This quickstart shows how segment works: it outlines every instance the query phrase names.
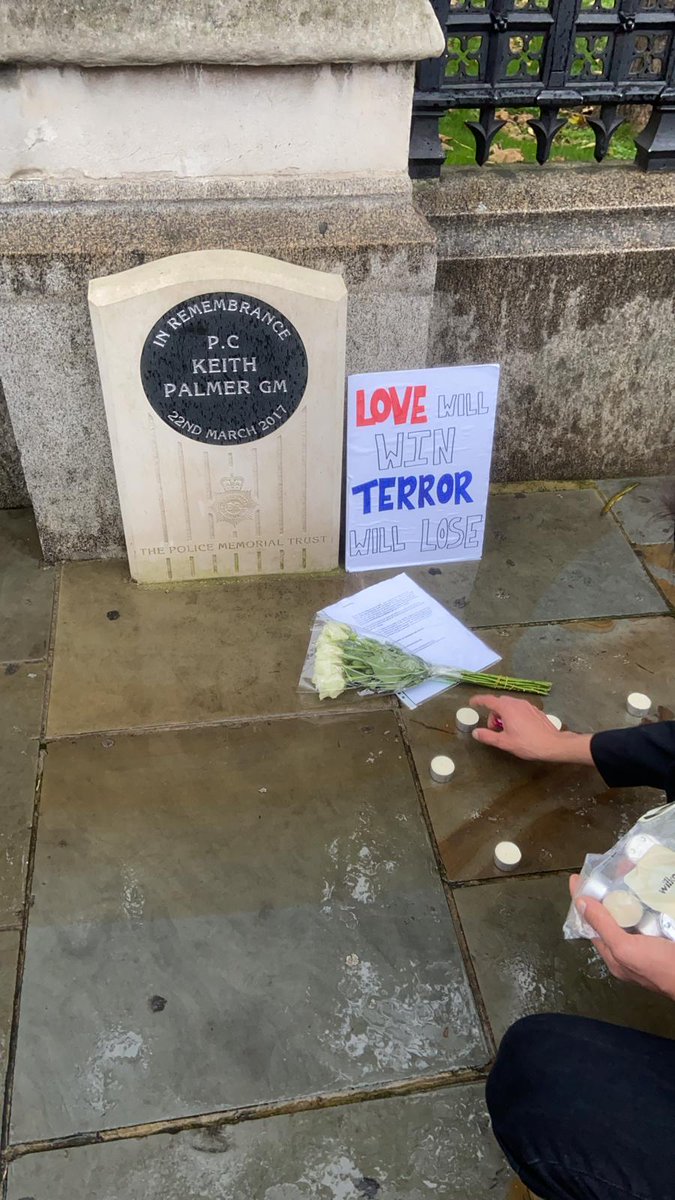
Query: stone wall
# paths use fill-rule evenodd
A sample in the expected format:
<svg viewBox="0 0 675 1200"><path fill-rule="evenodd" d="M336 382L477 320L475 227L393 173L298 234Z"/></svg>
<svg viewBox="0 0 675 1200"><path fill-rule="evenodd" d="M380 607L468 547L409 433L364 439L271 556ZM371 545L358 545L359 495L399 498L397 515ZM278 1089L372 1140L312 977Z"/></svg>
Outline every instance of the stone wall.
<svg viewBox="0 0 675 1200"><path fill-rule="evenodd" d="M674 459L675 403L672 390L675 368L675 177L644 175L628 164L602 167L491 168L448 171L439 185L418 185L417 202L437 234L438 266L428 354L429 365L467 361L499 361L502 366L493 473L495 480L547 479L654 474L672 469Z"/></svg>
<svg viewBox="0 0 675 1200"><path fill-rule="evenodd" d="M425 360L436 267L434 234L410 202L410 185L364 179L360 192L353 177L341 195L339 183L261 181L244 199L236 193L243 183L167 181L163 184L51 184L46 194L43 184L26 181L12 185L15 201L5 200L0 247L0 372L45 555L50 559L122 554L123 540L111 455L87 306L88 280L167 255L215 246L249 250L344 275L349 294L347 361L348 371L410 366Z"/></svg>
<svg viewBox="0 0 675 1200"><path fill-rule="evenodd" d="M221 246L254 250L345 275L350 290L349 369L424 361L435 273L432 231L413 207L407 160L415 60L442 52L444 39L429 0L342 0L338 6L330 0L146 0L62 0L56 13L49 0L25 0L0 9L0 226L0 381L7 403L0 397L0 504L23 502L27 491L35 510L45 555L50 559L122 553L122 528L86 300L88 279L184 250Z"/></svg>
<svg viewBox="0 0 675 1200"><path fill-rule="evenodd" d="M12 425L10 420L2 387L0 385L0 507L5 508L22 507L30 502L18 449Z"/></svg>
<svg viewBox="0 0 675 1200"><path fill-rule="evenodd" d="M675 250L675 178L648 176L631 167L468 168L449 171L440 183L411 186L406 167L415 59L440 52L444 41L428 0L346 0L337 8L330 0L235 0L226 6L211 0L130 0L123 6L96 0L64 0L56 27L48 0L25 0L22 5L0 6L0 58L7 62L0 89L0 504L33 503L47 559L123 554L120 514L86 300L88 280L158 257L213 246L253 250L344 275L349 293L347 368L350 372L451 362L499 360L504 366L493 473L497 479L649 473L667 469L672 435L670 384L675 374L672 279Z"/></svg>
<svg viewBox="0 0 675 1200"><path fill-rule="evenodd" d="M371 63L389 61L412 61L443 51L443 36L428 0L339 0L226 0L115 0L60 0L57 10L52 0L25 0L0 6L0 61L42 66L46 64L109 67L186 63L290 65L323 62Z"/></svg>
<svg viewBox="0 0 675 1200"><path fill-rule="evenodd" d="M2 211L0 298L0 369L12 422L0 397L0 503L24 503L28 492L36 510L45 552L51 558L121 553L124 542L86 302L87 280L157 257L212 245L254 250L345 275L349 292L348 371L471 361L499 361L503 367L494 464L495 480L657 473L672 468L673 429L675 226L675 180L642 174L631 167L550 167L546 169L472 169L449 171L440 184L419 184L412 204L407 180L377 177L238 180L86 181L19 180L0 188ZM14 437L21 448L25 487Z"/></svg>
<svg viewBox="0 0 675 1200"><path fill-rule="evenodd" d="M50 0L23 0L0 9L0 131L0 179L41 178L197 177L382 173L406 173L415 60L443 51L443 35L428 0L341 0L340 5L324 0L201 0L128 0L124 5L103 0L60 0L57 12Z"/></svg>
<svg viewBox="0 0 675 1200"><path fill-rule="evenodd" d="M79 177L106 179L153 176L203 178L320 174L405 173L407 169L413 64L412 63L320 64L290 68L271 66L166 66L96 70L76 68L23 68L10 71L0 89L0 179Z"/></svg>

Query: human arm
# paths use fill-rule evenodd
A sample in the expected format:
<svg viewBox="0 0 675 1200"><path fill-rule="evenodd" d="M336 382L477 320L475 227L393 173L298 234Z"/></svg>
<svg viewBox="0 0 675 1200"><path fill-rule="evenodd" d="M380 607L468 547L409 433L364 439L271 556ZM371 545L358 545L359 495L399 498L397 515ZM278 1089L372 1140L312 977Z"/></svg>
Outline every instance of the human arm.
<svg viewBox="0 0 675 1200"><path fill-rule="evenodd" d="M556 730L543 713L528 701L509 696L475 695L470 702L473 707L485 707L488 711L487 729L476 729L473 735L476 740L509 752L520 758L542 761L595 765L609 787L651 786L675 792L675 720L599 732L592 735Z"/></svg>
<svg viewBox="0 0 675 1200"><path fill-rule="evenodd" d="M675 943L665 938L628 933L619 926L601 902L589 897L582 897L576 903L580 913L598 935L592 942L614 977L663 994L675 1001ZM573 875L570 880L570 890L573 900L580 885L580 875Z"/></svg>
<svg viewBox="0 0 675 1200"><path fill-rule="evenodd" d="M664 789L669 793L675 790L675 720L654 723L596 733L591 740L591 751L596 767L609 787L649 786Z"/></svg>
<svg viewBox="0 0 675 1200"><path fill-rule="evenodd" d="M584 765L594 765L591 750L591 735L556 730L544 713L528 701L509 696L477 695L470 700L471 706L488 710L487 728L479 728L472 733L475 740L506 751L522 759L563 763L576 763Z"/></svg>

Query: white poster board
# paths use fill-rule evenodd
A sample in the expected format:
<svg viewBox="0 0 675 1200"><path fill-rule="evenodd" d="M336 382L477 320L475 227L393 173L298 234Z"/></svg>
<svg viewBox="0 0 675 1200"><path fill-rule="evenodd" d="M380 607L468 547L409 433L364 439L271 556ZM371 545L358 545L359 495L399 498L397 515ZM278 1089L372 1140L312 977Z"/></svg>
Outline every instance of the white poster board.
<svg viewBox="0 0 675 1200"><path fill-rule="evenodd" d="M479 559L482 553L500 366L491 364L351 375L348 390L346 570L355 571Z"/></svg>

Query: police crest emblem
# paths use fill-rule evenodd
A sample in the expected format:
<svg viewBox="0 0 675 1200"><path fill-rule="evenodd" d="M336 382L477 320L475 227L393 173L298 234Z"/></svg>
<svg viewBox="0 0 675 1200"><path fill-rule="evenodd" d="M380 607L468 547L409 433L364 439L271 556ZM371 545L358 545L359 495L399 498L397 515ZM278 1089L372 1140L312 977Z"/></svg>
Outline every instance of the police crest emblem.
<svg viewBox="0 0 675 1200"><path fill-rule="evenodd" d="M234 527L242 521L251 518L258 508L258 502L250 490L244 489L244 481L243 477L233 475L220 480L223 490L215 495L211 510L216 521L229 524Z"/></svg>

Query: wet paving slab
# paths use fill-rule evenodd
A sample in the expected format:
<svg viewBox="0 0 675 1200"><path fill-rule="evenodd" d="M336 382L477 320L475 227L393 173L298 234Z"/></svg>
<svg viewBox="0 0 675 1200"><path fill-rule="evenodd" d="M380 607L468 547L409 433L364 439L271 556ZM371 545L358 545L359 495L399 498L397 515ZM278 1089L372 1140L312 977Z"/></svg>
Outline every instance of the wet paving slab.
<svg viewBox="0 0 675 1200"><path fill-rule="evenodd" d="M567 878L557 874L535 878L513 878L455 890L455 899L491 1024L497 1039L519 1017L541 1012L562 1012L592 1017L670 1037L675 1037L675 1013L670 999L614 979L590 942L583 940L566 942L561 931L570 903Z"/></svg>
<svg viewBox="0 0 675 1200"><path fill-rule="evenodd" d="M293 577L278 576L164 588L144 588L132 583L122 562L68 563L63 570L57 627L48 734L53 737L81 732L206 722L317 710L319 702L315 695L297 690L315 611L384 577L382 573ZM650 581L614 520L601 517L601 500L594 489L495 495L492 499L483 562L410 569L410 575L466 623L474 626L667 611L665 600ZM343 710L365 702L344 697L319 707Z"/></svg>
<svg viewBox="0 0 675 1200"><path fill-rule="evenodd" d="M417 581L466 623L472 627L665 612L668 608L647 576L611 514L602 516L602 500L593 487L573 490L500 493L490 496L483 558L479 564L461 563L409 571Z"/></svg>
<svg viewBox="0 0 675 1200"><path fill-rule="evenodd" d="M0 510L0 663L42 659L46 654L51 619L54 587L54 569L44 566L38 537L32 512L26 509Z"/></svg>
<svg viewBox="0 0 675 1200"><path fill-rule="evenodd" d="M0 930L0 1097L4 1096L12 1023L12 1017L17 974L20 936L19 931Z"/></svg>
<svg viewBox="0 0 675 1200"><path fill-rule="evenodd" d="M666 612L668 607L648 577L613 517L602 514L603 501L594 487L550 488L502 491L490 495L482 560L407 568L406 572L450 611L472 627ZM354 589L397 573L376 571L355 577Z"/></svg>
<svg viewBox="0 0 675 1200"><path fill-rule="evenodd" d="M675 608L675 485L672 478L662 476L651 478L603 480L598 485L600 493L609 500L634 483L638 484L618 500L613 507L612 511L628 538L634 545L639 558L669 604Z"/></svg>
<svg viewBox="0 0 675 1200"><path fill-rule="evenodd" d="M46 759L22 998L14 1092L12 1141L21 1142L302 1097L483 1066L488 1055L394 715L373 712L357 717L288 720L221 728L51 742Z"/></svg>
<svg viewBox="0 0 675 1200"><path fill-rule="evenodd" d="M522 761L485 746L456 731L455 712L471 698L472 690L462 686L402 716L448 880L464 881L498 876L493 860L494 845L503 839L516 841L522 850L522 873L579 867L586 853L604 851L648 808L659 802L660 793L650 789L609 789L593 768ZM500 668L507 674L553 681L551 697L530 699L562 720L564 727L583 732L636 725L624 706L629 691L645 691L654 701L653 717L671 718L673 663L675 659L675 623L668 617L589 621L558 625L503 628L483 631L484 640L504 656ZM428 772L432 756L447 753L455 762L456 772L448 784L434 783Z"/></svg>
<svg viewBox="0 0 675 1200"><path fill-rule="evenodd" d="M161 588L140 587L130 581L125 564L115 561L66 564L60 594L48 731L50 736L103 729L108 730L169 724L192 724L318 710L320 703L316 694L297 690L315 612L361 586L339 573L322 576L275 576ZM390 705L389 699L360 700L350 696L321 704L321 710Z"/></svg>
<svg viewBox="0 0 675 1200"><path fill-rule="evenodd" d="M0 864L0 926L20 920L23 911L25 882L35 798L36 778L45 676L43 663L13 663L0 666Z"/></svg>
<svg viewBox="0 0 675 1200"><path fill-rule="evenodd" d="M14 1146L152 1122L355 1091L367 1096L398 1081L422 1089L434 1076L485 1070L489 1055L390 700L349 698L326 704L296 690L314 612L382 578L382 573L246 579L163 589L134 586L122 562L66 564L63 579L43 794L17 1053L11 1141ZM491 1025L498 1036L521 1014L554 1009L593 1015L675 1036L669 1003L613 980L588 943L565 943L566 879L548 872L576 867L588 850L604 849L656 799L652 790L608 791L595 771L521 763L454 734L454 713L471 692L458 688L403 718L447 873ZM576 730L628 725L625 694L637 689L653 696L655 716L671 717L674 626L666 614L673 563L658 481L645 481L602 517L602 500L629 481L603 481L595 488L510 489L491 496L484 560L407 572L504 656L503 670L555 682L547 708ZM185 1200L418 1200L433 1195L455 1200L507 1200L512 1179L488 1131L481 1081L426 1092L177 1133L128 1138L17 1158L11 1163L8 1199ZM30 648L45 653L54 572L42 570L34 530L25 513L8 535L0 522L0 579L8 545L15 584L0 621L0 635L15 639L9 675L0 664L0 726L13 735L0 749L1 789L12 861L0 907L0 1085L10 1028L20 934L1 925L21 913L40 724L41 665L13 666ZM494 879L493 844L514 837L523 849L522 876ZM427 775L430 757L444 751L458 764L452 785L435 785ZM22 580L50 579L39 630ZM142 733L171 724L214 727Z"/></svg>
<svg viewBox="0 0 675 1200"><path fill-rule="evenodd" d="M654 545L645 545L636 548L636 552L648 572L663 594L667 602L675 609L675 543L668 542Z"/></svg>
<svg viewBox="0 0 675 1200"><path fill-rule="evenodd" d="M10 1165L8 1200L52 1200L87 1196L102 1200L245 1200L426 1200L429 1196L445 1200L507 1200L511 1176L489 1130L481 1084L446 1088L419 1096L382 1099L362 1104L271 1117L235 1126L221 1126L28 1156Z"/></svg>
<svg viewBox="0 0 675 1200"><path fill-rule="evenodd" d="M666 476L600 480L596 485L605 502L631 488L612 505L612 512L633 545L655 544L672 541L675 516L671 509L675 503L675 491L672 479Z"/></svg>

